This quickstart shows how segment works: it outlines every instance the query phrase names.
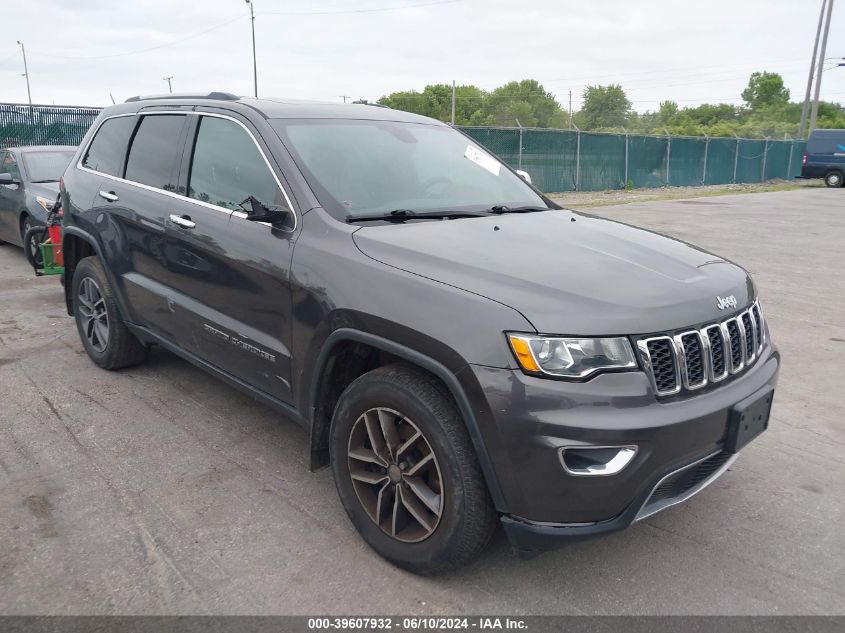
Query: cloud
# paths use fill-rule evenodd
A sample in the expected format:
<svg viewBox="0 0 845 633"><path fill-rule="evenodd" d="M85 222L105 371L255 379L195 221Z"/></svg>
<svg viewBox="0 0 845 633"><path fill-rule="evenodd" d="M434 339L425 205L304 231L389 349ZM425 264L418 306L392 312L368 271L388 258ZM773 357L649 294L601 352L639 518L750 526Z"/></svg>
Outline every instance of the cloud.
<svg viewBox="0 0 845 633"><path fill-rule="evenodd" d="M620 83L638 110L655 109L661 100L673 99L685 106L707 101L737 101L751 71L766 70L782 73L794 99L802 97L818 9L796 12L794 0L713 0L705 4L652 0L581 3L544 0L516 3L511 0L464 0L411 8L424 0L327 0L323 2L255 0L260 95L339 100L341 95L374 99L388 92L455 80L491 88L513 79L537 78L566 105L570 89L577 103L585 84ZM240 0L147 0L133 4L103 0L37 0L16 4L6 16L0 47L0 101L25 102L26 90L16 38L26 42L34 102L101 105L133 95L167 91L163 77L173 75L174 91L230 90L244 95L252 92L251 39L247 5ZM822 98L845 101L845 67L826 73ZM845 55L845 11L834 15L827 55ZM402 8L384 12L301 15L270 15L282 11L345 11L385 7Z"/></svg>

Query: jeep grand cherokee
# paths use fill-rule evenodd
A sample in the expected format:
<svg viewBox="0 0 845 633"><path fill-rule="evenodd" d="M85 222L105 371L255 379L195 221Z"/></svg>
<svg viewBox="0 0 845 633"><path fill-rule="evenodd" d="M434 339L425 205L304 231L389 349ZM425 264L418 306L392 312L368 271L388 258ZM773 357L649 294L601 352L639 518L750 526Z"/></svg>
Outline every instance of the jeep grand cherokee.
<svg viewBox="0 0 845 633"><path fill-rule="evenodd" d="M383 557L414 572L431 573L462 565L479 554L500 522L516 550L526 557L570 540L615 531L692 496L726 470L742 448L766 427L779 363L751 279L741 267L691 245L627 225L562 209L460 131L429 118L369 105L299 103L213 94L133 99L105 109L90 130L64 176L66 300L90 359L107 370L142 362L153 344L171 351L295 419L309 433L312 467L331 466L342 504L361 536Z"/></svg>

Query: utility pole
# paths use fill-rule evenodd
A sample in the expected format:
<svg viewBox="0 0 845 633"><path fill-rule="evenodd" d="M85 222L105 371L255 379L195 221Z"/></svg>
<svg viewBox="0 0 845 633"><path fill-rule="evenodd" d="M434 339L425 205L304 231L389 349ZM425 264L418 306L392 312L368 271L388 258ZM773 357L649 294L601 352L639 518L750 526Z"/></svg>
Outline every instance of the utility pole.
<svg viewBox="0 0 845 633"><path fill-rule="evenodd" d="M20 41L17 41L21 48L22 54L23 55L24 69L25 71L23 75L26 79L28 98L29 105L30 109L30 113L32 114L32 103L29 78L27 61L24 44Z"/></svg>
<svg viewBox="0 0 845 633"><path fill-rule="evenodd" d="M455 123L456 103L456 86L454 78L452 84L452 88L451 111L451 123L454 127Z"/></svg>
<svg viewBox="0 0 845 633"><path fill-rule="evenodd" d="M823 72L822 67L825 56L828 37L834 0L827 0L827 12L819 57L818 71L816 74L816 83L813 102L811 112L809 130L811 132L815 129L817 120L820 91Z"/></svg>
<svg viewBox="0 0 845 633"><path fill-rule="evenodd" d="M571 130L573 126L572 111L572 92L573 91L569 90L569 129Z"/></svg>
<svg viewBox="0 0 845 633"><path fill-rule="evenodd" d="M254 80L254 96L258 98L257 81L257 63L256 54L255 31L255 20L252 0L244 0L249 6L250 10L252 33L252 46L253 58Z"/></svg>
<svg viewBox="0 0 845 633"><path fill-rule="evenodd" d="M800 123L799 134L799 138L804 138L807 124L807 117L809 113L810 101L813 79L814 79L817 54L820 36L822 28L827 0L822 0L817 29L813 50L806 88Z"/></svg>
<svg viewBox="0 0 845 633"><path fill-rule="evenodd" d="M340 95L339 97L343 99L343 103L346 104L348 98L351 98L351 96L347 95Z"/></svg>
<svg viewBox="0 0 845 633"><path fill-rule="evenodd" d="M168 82L169 93L173 94L172 93L172 87L171 80L175 77L171 76L167 76L163 78L163 80Z"/></svg>

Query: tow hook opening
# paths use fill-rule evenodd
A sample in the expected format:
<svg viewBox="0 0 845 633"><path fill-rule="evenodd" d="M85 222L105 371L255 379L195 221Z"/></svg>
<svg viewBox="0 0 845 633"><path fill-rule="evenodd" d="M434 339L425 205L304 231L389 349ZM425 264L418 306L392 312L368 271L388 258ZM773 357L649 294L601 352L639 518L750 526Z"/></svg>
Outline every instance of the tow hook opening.
<svg viewBox="0 0 845 633"><path fill-rule="evenodd" d="M564 469L568 474L576 476L604 476L618 474L630 464L637 452L637 448L634 444L624 446L576 446L562 447L559 452L562 465Z"/></svg>

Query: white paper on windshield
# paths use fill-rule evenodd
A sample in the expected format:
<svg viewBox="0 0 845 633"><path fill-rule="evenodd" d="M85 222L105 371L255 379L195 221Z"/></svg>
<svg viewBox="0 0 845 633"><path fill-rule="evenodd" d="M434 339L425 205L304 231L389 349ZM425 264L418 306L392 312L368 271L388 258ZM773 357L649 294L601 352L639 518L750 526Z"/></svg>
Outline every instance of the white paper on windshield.
<svg viewBox="0 0 845 633"><path fill-rule="evenodd" d="M496 159L468 144L464 156L473 162L490 172L496 176L500 174L501 164Z"/></svg>

